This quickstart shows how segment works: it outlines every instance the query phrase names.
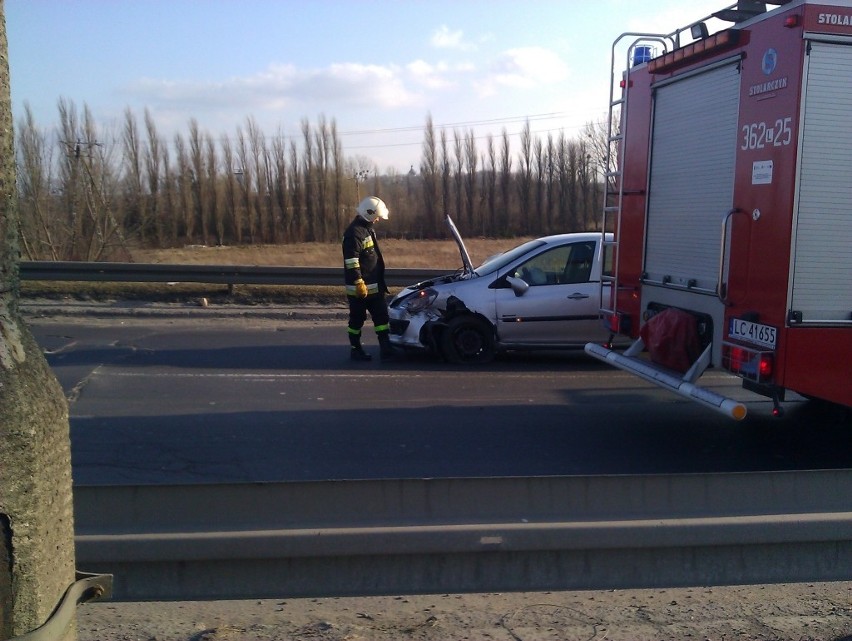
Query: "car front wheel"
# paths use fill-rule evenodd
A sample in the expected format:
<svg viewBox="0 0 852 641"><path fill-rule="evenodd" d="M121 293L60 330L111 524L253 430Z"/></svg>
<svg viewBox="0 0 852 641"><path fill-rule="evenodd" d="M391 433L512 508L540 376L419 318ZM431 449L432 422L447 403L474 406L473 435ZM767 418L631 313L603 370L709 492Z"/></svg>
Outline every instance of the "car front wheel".
<svg viewBox="0 0 852 641"><path fill-rule="evenodd" d="M493 329L486 321L473 317L460 316L450 320L441 337L440 345L442 354L451 363L487 363L493 359L495 352L495 343Z"/></svg>

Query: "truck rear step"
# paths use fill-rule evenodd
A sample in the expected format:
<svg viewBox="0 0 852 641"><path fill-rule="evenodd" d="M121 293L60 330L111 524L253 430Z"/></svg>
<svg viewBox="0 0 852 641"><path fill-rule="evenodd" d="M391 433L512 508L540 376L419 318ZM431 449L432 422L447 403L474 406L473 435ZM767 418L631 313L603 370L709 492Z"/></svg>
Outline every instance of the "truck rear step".
<svg viewBox="0 0 852 641"><path fill-rule="evenodd" d="M700 376L709 363L711 346L709 344L704 352L688 372L680 376L676 373L657 366L651 362L638 358L645 345L640 337L624 352L620 353L595 343L589 343L584 347L587 354L672 392L703 405L736 420L741 420L746 417L747 409L743 403L696 385L694 381Z"/></svg>

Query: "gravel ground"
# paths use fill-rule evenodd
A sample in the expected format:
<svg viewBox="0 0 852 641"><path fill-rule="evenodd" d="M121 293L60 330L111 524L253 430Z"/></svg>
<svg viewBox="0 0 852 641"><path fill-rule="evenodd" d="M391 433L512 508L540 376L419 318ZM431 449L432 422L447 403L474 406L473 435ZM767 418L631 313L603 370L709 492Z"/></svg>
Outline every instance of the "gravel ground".
<svg viewBox="0 0 852 641"><path fill-rule="evenodd" d="M413 640L420 641L573 641L710 640L813 641L852 641L852 582L631 590L359 597L190 602L94 602L79 608L78 641L250 641L292 640L319 641Z"/></svg>

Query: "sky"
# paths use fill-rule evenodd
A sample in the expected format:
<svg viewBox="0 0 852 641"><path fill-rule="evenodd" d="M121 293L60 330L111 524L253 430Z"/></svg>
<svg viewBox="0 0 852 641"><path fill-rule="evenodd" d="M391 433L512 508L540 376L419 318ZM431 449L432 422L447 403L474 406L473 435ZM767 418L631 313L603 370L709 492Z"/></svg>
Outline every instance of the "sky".
<svg viewBox="0 0 852 641"><path fill-rule="evenodd" d="M39 129L55 131L59 99L89 109L107 144L116 144L128 108L142 127L146 108L167 143L178 133L186 136L192 119L213 138L234 138L251 117L265 135L301 139L301 123L335 122L345 156L370 163L381 172L418 170L427 118L452 141L454 132L474 136L481 155L489 134L498 140L505 128L514 152L520 148L518 135L528 120L533 136L578 138L587 122L605 120L609 101L612 41L623 32L669 33L728 5L724 0L585 0L100 0L5 0L13 111L17 124L28 104Z"/></svg>

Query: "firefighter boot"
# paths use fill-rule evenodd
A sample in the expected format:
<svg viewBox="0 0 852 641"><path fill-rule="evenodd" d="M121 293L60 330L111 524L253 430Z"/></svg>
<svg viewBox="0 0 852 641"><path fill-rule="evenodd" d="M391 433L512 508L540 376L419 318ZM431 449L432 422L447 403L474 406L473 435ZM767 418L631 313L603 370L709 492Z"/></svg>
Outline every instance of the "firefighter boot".
<svg viewBox="0 0 852 641"><path fill-rule="evenodd" d="M391 344L388 331L381 331L376 333L380 346L380 360L385 361L394 360L399 354L398 350Z"/></svg>
<svg viewBox="0 0 852 641"><path fill-rule="evenodd" d="M363 350L360 340L360 334L349 333L350 347L350 359L354 361L366 362L371 360L372 356Z"/></svg>

